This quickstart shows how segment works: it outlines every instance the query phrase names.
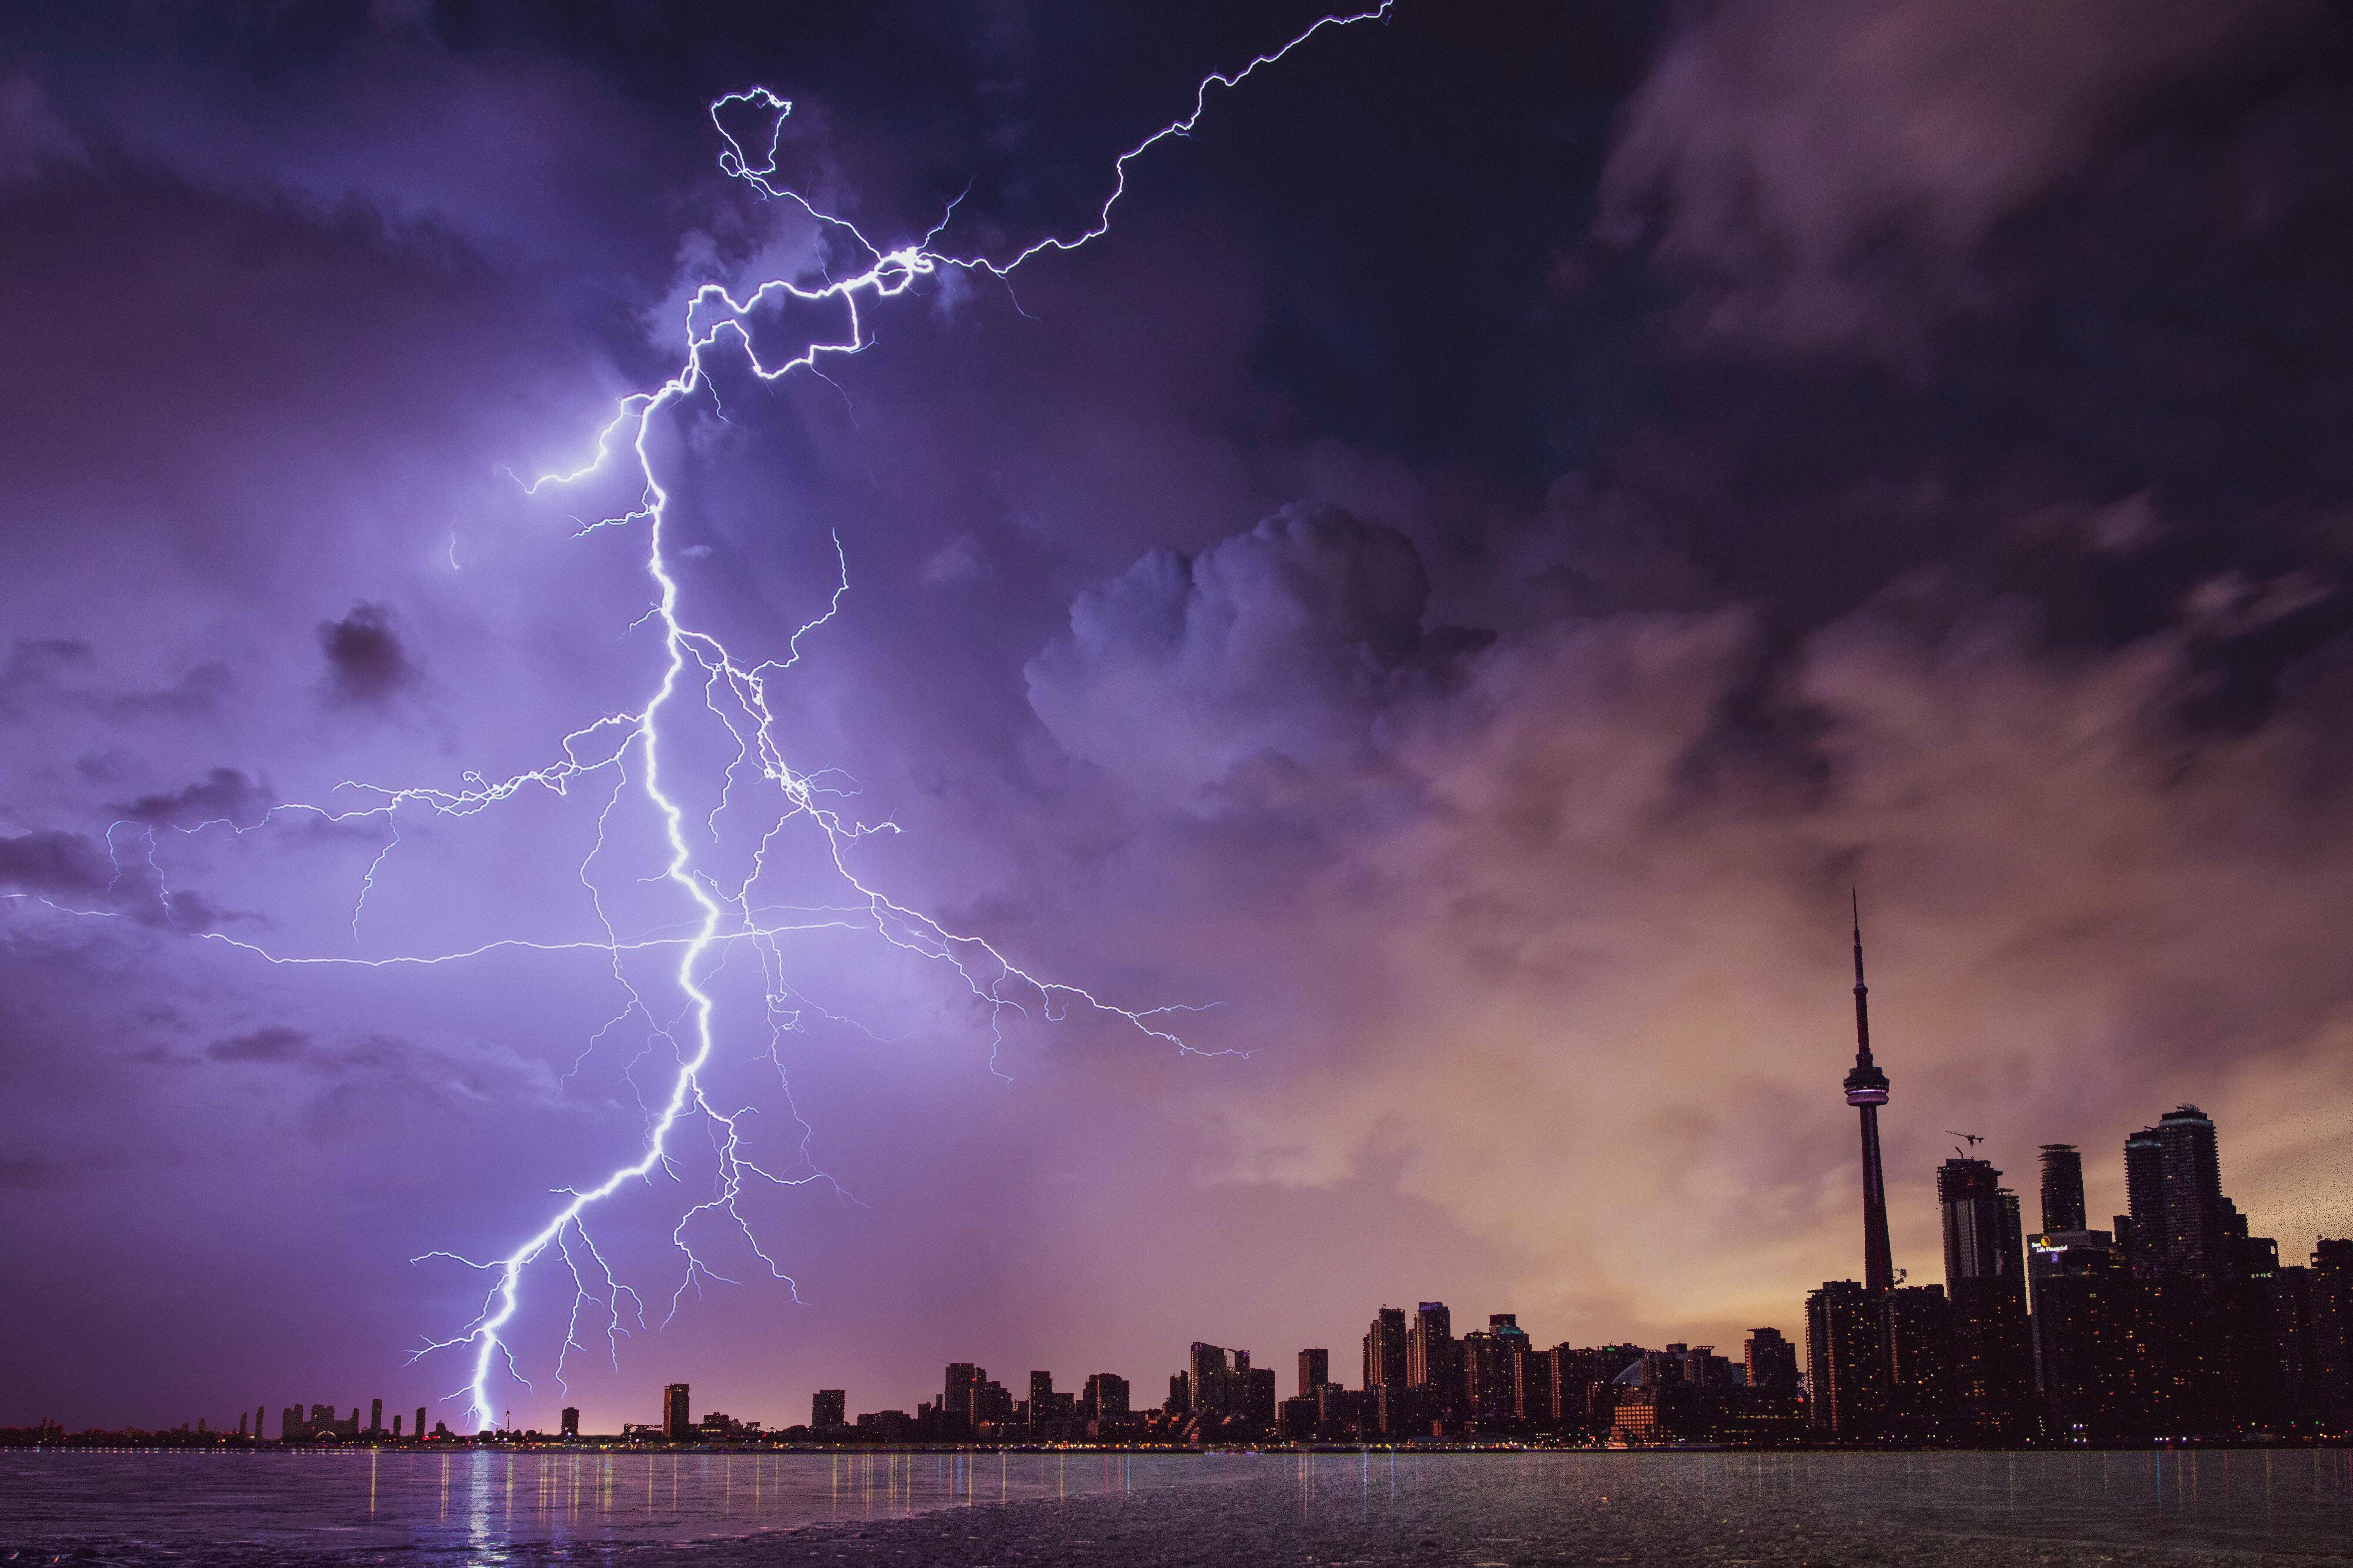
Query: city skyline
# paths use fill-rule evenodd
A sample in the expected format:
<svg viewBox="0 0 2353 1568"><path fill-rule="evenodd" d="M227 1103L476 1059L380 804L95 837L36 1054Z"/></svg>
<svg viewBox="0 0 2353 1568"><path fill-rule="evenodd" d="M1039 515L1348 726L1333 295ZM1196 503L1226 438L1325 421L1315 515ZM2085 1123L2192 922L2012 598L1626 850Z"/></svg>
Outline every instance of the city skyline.
<svg viewBox="0 0 2353 1568"><path fill-rule="evenodd" d="M2032 1426L2050 1396L2037 1392L2042 1368L2058 1360L2039 1314L2030 1331L2028 1277L2042 1281L2046 1265L2054 1278L2071 1267L2054 1258L2073 1241L2079 1255L2085 1242L2105 1249L2116 1236L2130 1241L2129 1211L2106 1230L2085 1225L2092 1209L2081 1150L2073 1144L2038 1145L2038 1202L2031 1242L2038 1254L2029 1264L2029 1223L2013 1187L2000 1184L2005 1172L1970 1152L1989 1140L1973 1133L1935 1173L1943 1249L1943 1280L1972 1282L2011 1268L2016 1312L2013 1345L1964 1353L2009 1355L2012 1388L1973 1395L2014 1408L2016 1426L1996 1431L1991 1440L2024 1443L2047 1436ZM1235 1380L1233 1390L1216 1397L1237 1408L1280 1410L1282 1402L1326 1383L1352 1393L1383 1386L1420 1389L1434 1384L1432 1344L1463 1347L1468 1334L1484 1338L1500 1328L1525 1351L1555 1343L1519 1324L1517 1311L1485 1313L1487 1330L1454 1331L1451 1310L1444 1300L1425 1300L1409 1308L1381 1305L1353 1354L1345 1344L1293 1348L1256 1359L1250 1349L1195 1341L1177 1364L1194 1390L1220 1376ZM2127 1210L2185 1215L2133 1270L2138 1278L2155 1278L2162 1272L2211 1273L2222 1268L2217 1254L2249 1231L2249 1222L2221 1190L2215 1127L2194 1104L2171 1109L2118 1141ZM702 1403L690 1403L691 1383L674 1381L662 1388L658 1409L608 1421L568 1403L545 1420L506 1413L515 1432L628 1435L681 1439L740 1436L733 1423L750 1423L745 1431L777 1433L797 1426L823 1426L828 1411L837 1427L859 1426L865 1441L876 1437L854 1387L821 1384L802 1394L803 1413L769 1412L756 1401L745 1399L723 1382L704 1385ZM988 1375L986 1362L949 1362L945 1394L873 1407L903 1425L892 1429L901 1440L969 1440L976 1434L907 1426L920 1410L950 1405L1002 1410L994 1419L1027 1427L1042 1396L1060 1400L1051 1422L1083 1421L1098 1409L1145 1412L1161 1402L1134 1398L1134 1389L1154 1387L1155 1376L1096 1370L1075 1376L1053 1367L1030 1368L1013 1384ZM296 1403L279 1409L265 1401L255 1415L255 1435L309 1438L320 1434L347 1442L369 1437L414 1438L428 1427L440 1437L462 1439L474 1435L449 1424L447 1412L419 1405L405 1435L385 1419L385 1401L378 1395L365 1422L355 1404L349 1416L338 1416L339 1404ZM1818 1339L1839 1331L1810 1316L1810 1300L1780 1322L1753 1324L1727 1348L1697 1342L1671 1342L1662 1349L1680 1355L1688 1348L1700 1356L1734 1351L1753 1363L1760 1337L1774 1342L1769 1354L1786 1355L1793 1379L1804 1366L1808 1381L1822 1375L1826 1364L1813 1348ZM1907 1427L1899 1421L1884 1435L1895 1441L1960 1440L1959 1429L1915 1423ZM1858 1182L1857 1205L1866 1213L1861 1258L1867 1271L1873 1256L1870 1190ZM1479 1408L1476 1354L1453 1373L1464 1383L1468 1408ZM1940 1284L1957 1320L1979 1310L1966 1289ZM1819 1405L1807 1436L1814 1440L1852 1440L1831 1425ZM1927 1279L1905 1280L1910 1270L1899 1269L1889 1285L1860 1287L1880 1294L1905 1284L1915 1296ZM1583 1342L1599 1347L1630 1345L1658 1353L1629 1335L1588 1336ZM2311 1249L2286 1247L2274 1256L2277 1263L2301 1265ZM1117 1384L1116 1405L1097 1405L1097 1384L1107 1379ZM1971 1395L1940 1386L1936 1397L1961 1409ZM211 1431L246 1436L245 1415L240 1412L234 1426L213 1422ZM1858 940L1856 990L1860 1027L1862 988ZM1262 1394L1247 1382L1253 1370L1268 1383ZM1282 1434L1281 1415L1269 1415L1269 1436ZM998 1406L976 1397L982 1386L995 1392ZM1491 1421L1490 1433L1517 1430L1507 1421ZM2353 1266L2353 1243L2333 1243L2349 1254L2342 1266ZM1556 1342L1563 1351L1580 1342L1573 1333ZM1415 1405L1407 1419L1430 1419ZM733 1405L714 1418L707 1413ZM63 1430L80 1430L68 1420Z"/></svg>
<svg viewBox="0 0 2353 1568"><path fill-rule="evenodd" d="M2118 1108L2147 1114L2139 1182L2185 1184L2176 1279L2203 1279L2247 1224L2294 1258L2353 1230L2352 482L2337 410L2352 405L2353 15L2325 8L1771 1L1757 7L1402 0L1334 21L1312 4L795 7L722 0L698 12L438 0L322 7L188 5L22 6L0 19L0 1385L23 1411L108 1426L367 1403L643 1422L645 1389L682 1381L741 1417L789 1415L817 1385L910 1410L946 1363L1151 1372L1187 1344L1329 1350L1340 1383L1377 1305L1505 1313L1546 1342L1736 1345L1827 1281L1942 1283L1947 1215L2035 1217L2044 1143L2076 1146L2091 1203L2057 1267L2094 1276L2131 1194ZM2221 1128L2223 1208L2203 1186L2185 1103ZM1885 1261L1857 1190L1872 1131L1885 1186ZM1942 1168L1956 1143L2005 1173L1990 1196ZM1905 1342L1935 1337L1926 1297L1902 1297ZM2143 1292L2070 1282L2092 1314Z"/></svg>

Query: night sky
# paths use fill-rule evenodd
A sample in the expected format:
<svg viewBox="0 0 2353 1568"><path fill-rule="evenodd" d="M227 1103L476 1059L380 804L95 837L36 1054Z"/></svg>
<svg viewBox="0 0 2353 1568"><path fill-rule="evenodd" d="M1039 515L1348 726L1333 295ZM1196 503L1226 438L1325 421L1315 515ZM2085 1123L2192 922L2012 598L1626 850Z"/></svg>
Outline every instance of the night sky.
<svg viewBox="0 0 2353 1568"><path fill-rule="evenodd" d="M1736 1342L1860 1266L1846 911L1863 904L1897 1266L1940 1279L1932 1169L1966 1130L2033 1205L2035 1145L2084 1144L2095 1216L2123 1209L2122 1139L2182 1100L2214 1115L2228 1192L2296 1260L2353 1209L2353 16L2275 0L1755 0L1719 6L1398 0L1390 21L1324 33L1134 163L1108 236L997 280L945 270L864 311L871 348L765 386L732 355L651 431L685 617L756 663L849 588L772 687L779 742L850 820L855 875L1039 974L1166 1017L1196 1054L1016 986L994 1016L954 970L840 925L713 952L718 1052L706 1086L778 1174L741 1205L795 1298L720 1215L689 1222L713 1278L690 1278L670 1231L711 1190L711 1127L686 1127L678 1168L599 1209L591 1234L645 1308L609 1361L600 1307L554 1383L574 1289L553 1252L529 1275L503 1400L521 1422L652 1420L663 1382L745 1419L806 1421L810 1388L912 1410L947 1361L1127 1374L1150 1404L1196 1338L1275 1362L1324 1344L1348 1382L1375 1308L1443 1298L1460 1323L1513 1310L1539 1342ZM642 799L607 773L465 816L329 821L273 804L363 801L343 781L458 790L554 763L565 732L642 703L664 664L640 523L625 467L526 494L524 480L587 460L616 399L675 373L693 289L839 271L841 240L721 173L710 100L756 82L791 99L777 176L886 246L916 242L963 193L938 249L1000 257L1093 221L1120 152L1190 109L1195 83L1297 34L1313 6L922 0L871 5L252 1L15 6L0 33L0 1424L222 1421L265 1403L438 1403L467 1383L462 1355L404 1359L479 1312L484 1281L433 1250L494 1258L640 1148L677 1054L664 953L595 944L674 939L690 917ZM719 795L730 749L705 726L669 760L710 863L744 868L758 823ZM773 907L824 910L841 891L804 833L777 843ZM533 942L429 966L282 962L436 955Z"/></svg>

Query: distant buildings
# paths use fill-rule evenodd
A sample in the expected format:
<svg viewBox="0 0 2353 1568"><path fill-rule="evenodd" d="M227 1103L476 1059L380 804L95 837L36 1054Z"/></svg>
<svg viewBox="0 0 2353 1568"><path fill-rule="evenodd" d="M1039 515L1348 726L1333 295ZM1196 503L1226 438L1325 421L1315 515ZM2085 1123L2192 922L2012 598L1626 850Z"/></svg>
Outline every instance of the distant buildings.
<svg viewBox="0 0 2353 1568"><path fill-rule="evenodd" d="M659 1425L624 1429L632 1439L742 1443L780 1436L860 1442L1407 1442L1439 1437L1645 1445L1683 1442L1982 1445L2251 1436L2353 1436L2353 1239L2318 1238L2307 1263L2284 1263L2223 1191L2217 1127L2199 1107L2182 1104L2123 1139L2126 1208L2105 1231L2089 1228L2084 1156L2074 1144L2041 1144L2036 1230L1992 1162L1960 1149L1936 1170L1944 1282L1906 1284L1891 1257L1878 1119L1890 1082L1872 1053L1858 910L1853 935L1856 1052L1841 1090L1859 1116L1864 1278L1827 1281L1805 1297L1803 1355L1778 1327L1750 1329L1736 1363L1705 1345L1536 1345L1508 1311L1458 1337L1444 1301L1378 1309L1363 1336L1358 1388L1333 1381L1328 1349L1299 1350L1295 1393L1279 1400L1276 1374L1243 1351L1196 1341L1158 1407L1135 1409L1125 1378L1099 1371L1075 1394L1057 1390L1050 1370L1031 1370L1021 1399L974 1363L948 1363L937 1401L849 1417L843 1389L817 1390L809 1426L773 1435L714 1411L692 1421L684 1383L665 1388ZM282 1440L328 1442L383 1437L380 1399L364 1427L325 1405L283 1410ZM578 1436L578 1411L565 1409L561 1436Z"/></svg>

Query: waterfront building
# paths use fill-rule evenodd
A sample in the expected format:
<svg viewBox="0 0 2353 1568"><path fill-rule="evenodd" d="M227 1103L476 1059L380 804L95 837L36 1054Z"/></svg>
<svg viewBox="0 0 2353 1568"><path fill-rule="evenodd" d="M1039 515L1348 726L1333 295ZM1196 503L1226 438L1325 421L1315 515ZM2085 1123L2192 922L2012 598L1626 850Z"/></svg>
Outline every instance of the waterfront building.
<svg viewBox="0 0 2353 1568"><path fill-rule="evenodd" d="M1367 1391L1380 1388L1407 1386L1408 1333L1403 1310L1382 1306L1365 1336L1362 1388Z"/></svg>
<svg viewBox="0 0 2353 1568"><path fill-rule="evenodd" d="M2041 1145L2041 1233L2049 1234L2081 1232L2086 1228L2086 1207L2081 1152L2073 1144L2056 1143Z"/></svg>
<svg viewBox="0 0 2353 1568"><path fill-rule="evenodd" d="M689 1384L682 1383L665 1385L662 1405L662 1428L664 1436L671 1441L684 1441L695 1436L695 1432L690 1413Z"/></svg>
<svg viewBox="0 0 2353 1568"><path fill-rule="evenodd" d="M811 1426L820 1431L841 1427L846 1424L848 1415L846 1390L837 1389L817 1389L812 1398Z"/></svg>
<svg viewBox="0 0 2353 1568"><path fill-rule="evenodd" d="M1955 1366L1957 1352L1955 1315L1944 1288L1933 1285L1900 1286L1883 1294L1879 1300L1879 1332L1885 1373L1884 1436L1896 1441L1926 1443L1947 1439L1955 1435Z"/></svg>
<svg viewBox="0 0 2353 1568"><path fill-rule="evenodd" d="M1807 1357L1810 1423L1819 1436L1840 1442L1876 1440L1885 1426L1887 1405L1886 1376L1880 1321L1880 1292L1852 1279L1827 1282L1807 1297Z"/></svg>
<svg viewBox="0 0 2353 1568"><path fill-rule="evenodd" d="M1792 1394L1798 1391L1799 1380L1796 1346L1776 1327L1752 1328L1743 1346L1743 1366L1747 1384L1751 1389L1785 1391Z"/></svg>
<svg viewBox="0 0 2353 1568"><path fill-rule="evenodd" d="M1313 1399L1317 1389L1329 1381L1329 1349L1302 1349L1298 1353L1296 1397Z"/></svg>
<svg viewBox="0 0 2353 1568"><path fill-rule="evenodd" d="M1050 1371L1033 1370L1029 1373L1028 1408L1029 1425L1042 1426L1052 1421L1056 1415L1056 1397Z"/></svg>
<svg viewBox="0 0 2353 1568"><path fill-rule="evenodd" d="M1126 1420L1130 1414L1130 1386L1126 1379L1108 1373L1099 1373L1087 1379L1080 1404L1082 1416L1092 1421L1114 1422Z"/></svg>
<svg viewBox="0 0 2353 1568"><path fill-rule="evenodd" d="M1451 1331L1451 1312L1442 1301L1420 1302L1407 1341L1407 1386L1423 1393L1436 1420L1456 1419L1461 1382L1460 1348Z"/></svg>
<svg viewBox="0 0 2353 1568"><path fill-rule="evenodd" d="M1952 1308L1954 1396L1962 1434L1979 1441L2015 1442L2032 1435L2034 1424L2032 1349L2028 1317L2021 1220L2016 1194L2000 1185L2000 1172L1985 1160L1957 1157L1938 1167L1937 1192L1943 1219L1947 1290Z"/></svg>

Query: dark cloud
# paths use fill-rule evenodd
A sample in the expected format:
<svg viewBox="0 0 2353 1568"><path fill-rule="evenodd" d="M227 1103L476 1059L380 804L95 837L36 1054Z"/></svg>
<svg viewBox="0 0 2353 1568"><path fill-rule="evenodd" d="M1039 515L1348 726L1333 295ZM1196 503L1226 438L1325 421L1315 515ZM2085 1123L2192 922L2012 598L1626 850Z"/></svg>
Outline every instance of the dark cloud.
<svg viewBox="0 0 2353 1568"><path fill-rule="evenodd" d="M277 804L265 783L250 779L241 771L216 766L201 781L174 791L147 795L113 807L123 817L152 826L188 829L209 824L252 827Z"/></svg>
<svg viewBox="0 0 2353 1568"><path fill-rule="evenodd" d="M1641 240L1689 287L1680 309L1697 331L1781 348L1859 347L1876 353L1911 354L1947 311L1989 306L1991 282L1978 270L1978 250L1998 223L2112 147L2131 112L2154 88L2229 59L2231 49L2309 23L2313 9L2292 0L2218 8L2186 0L2120 9L2091 0L1944 6L1932 0L1774 0L1770 4L1714 7L1672 43L1631 102L1602 184L1604 235L1620 243Z"/></svg>
<svg viewBox="0 0 2353 1568"><path fill-rule="evenodd" d="M321 625L318 640L329 665L329 687L337 702L382 707L415 685L419 676L394 626L389 606L363 602L340 619Z"/></svg>
<svg viewBox="0 0 2353 1568"><path fill-rule="evenodd" d="M1902 1260L1933 1259L1933 1128L1984 1124L2027 1161L2045 1137L2112 1154L2128 1118L2195 1097L2226 1117L2225 1176L2261 1228L2350 1224L2316 1173L2352 1163L2353 22L2296 5L1400 5L1393 21L1305 51L1132 167L1113 235L1007 289L923 285L867 314L874 346L794 381L716 366L715 395L652 431L687 616L776 673L779 735L873 834L849 847L861 876L1120 1001L1219 1000L1191 1032L1256 1054L1208 1063L1009 1016L1000 1043L948 977L831 930L728 952L718 986L723 1102L760 1104L778 1165L820 1155L871 1208L764 1194L818 1287L778 1336L771 1293L719 1291L679 1316L655 1359L697 1355L780 1415L823 1364L912 1401L922 1364L974 1354L1147 1374L1189 1337L1300 1344L1354 1331L1367 1301L1420 1290L1520 1310L1543 1332L1723 1342L1850 1258L1850 1129L1835 1091L1845 887L1860 879L1874 946ZM360 806L546 766L596 716L638 711L659 666L642 531L581 531L638 500L610 469L528 498L512 479L584 458L616 395L675 369L675 309L695 285L826 258L787 204L741 201L713 168L708 94L764 80L797 103L787 165L873 235L921 234L961 189L951 244L1004 247L1093 213L1111 156L1313 7L725 4L695 14L534 1L375 7L50 7L17 19L0 82L3 1142L58 1173L0 1217L1 1383L90 1416L179 1420L251 1377L383 1366L383 1346L465 1321L477 1283L399 1261L438 1246L495 1255L520 1198L592 1174L641 1132L674 1047L669 951L426 955L680 930L663 825L608 774L325 830L168 832L251 822L271 793ZM753 770L689 696L664 763L700 858L744 871ZM165 1263L236 1310L218 1359L126 1367ZM73 1149L124 1147L174 1172L134 1195L83 1174ZM663 1254L662 1181L599 1237ZM582 1398L634 1410L656 1353ZM799 1146L776 1070L787 1065L817 1155Z"/></svg>
<svg viewBox="0 0 2353 1568"><path fill-rule="evenodd" d="M213 1061L234 1063L289 1064L301 1061L311 1053L312 1042L310 1035L284 1026L273 1026L245 1034L215 1040L205 1048L205 1055Z"/></svg>
<svg viewBox="0 0 2353 1568"><path fill-rule="evenodd" d="M0 838L0 886L14 891L71 898L101 898L116 886L121 872L101 846L79 835L57 831L37 831Z"/></svg>

